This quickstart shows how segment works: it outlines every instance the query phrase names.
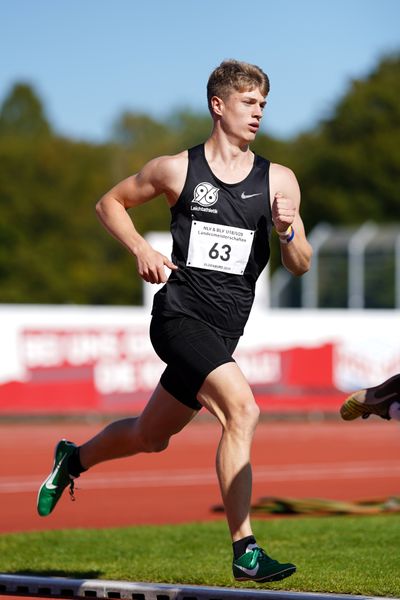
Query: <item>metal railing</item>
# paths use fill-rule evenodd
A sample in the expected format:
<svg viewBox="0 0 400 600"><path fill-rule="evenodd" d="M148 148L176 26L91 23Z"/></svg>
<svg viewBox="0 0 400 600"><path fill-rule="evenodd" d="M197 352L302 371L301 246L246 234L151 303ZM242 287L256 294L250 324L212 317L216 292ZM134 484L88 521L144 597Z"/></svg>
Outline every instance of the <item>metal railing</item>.
<svg viewBox="0 0 400 600"><path fill-rule="evenodd" d="M381 225L371 222L367 222L357 227L336 227L323 223L315 227L308 236L313 249L313 258L311 270L300 279L293 277L282 268L277 269L271 278L270 287L271 307L276 308L337 308L360 309L368 308L381 309L400 309L400 224L390 225Z"/></svg>

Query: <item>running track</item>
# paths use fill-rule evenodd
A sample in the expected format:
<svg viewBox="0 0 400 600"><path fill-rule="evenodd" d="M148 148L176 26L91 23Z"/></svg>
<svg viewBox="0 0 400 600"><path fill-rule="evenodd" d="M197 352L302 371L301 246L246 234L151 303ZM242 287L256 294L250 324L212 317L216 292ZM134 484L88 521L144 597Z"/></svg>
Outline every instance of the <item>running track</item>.
<svg viewBox="0 0 400 600"><path fill-rule="evenodd" d="M44 425L0 424L1 453L0 472L0 532L8 532L79 527L104 527L155 523L160 524L225 518L210 511L213 505L221 503L214 469L214 456L220 430L214 423L195 421L172 440L170 446L164 453L138 456L99 465L77 480L77 502L71 502L67 493L63 496L54 514L46 518L37 517L35 504L38 486L50 470L55 442L62 436L80 443L98 431L100 426L63 423ZM320 497L334 499L364 499L400 495L400 426L370 417L370 421L301 423L279 422L260 423L253 447L254 501L261 496Z"/></svg>

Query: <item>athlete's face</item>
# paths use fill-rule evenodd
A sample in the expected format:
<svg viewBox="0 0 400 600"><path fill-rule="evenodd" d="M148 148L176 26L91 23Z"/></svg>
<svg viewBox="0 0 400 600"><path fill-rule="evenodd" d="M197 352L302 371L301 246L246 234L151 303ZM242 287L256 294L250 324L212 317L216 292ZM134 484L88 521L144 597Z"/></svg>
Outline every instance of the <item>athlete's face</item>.
<svg viewBox="0 0 400 600"><path fill-rule="evenodd" d="M222 129L230 136L234 136L244 143L248 143L253 141L259 128L266 102L265 98L257 87L251 90L241 92L233 91L224 101L220 100L220 121Z"/></svg>

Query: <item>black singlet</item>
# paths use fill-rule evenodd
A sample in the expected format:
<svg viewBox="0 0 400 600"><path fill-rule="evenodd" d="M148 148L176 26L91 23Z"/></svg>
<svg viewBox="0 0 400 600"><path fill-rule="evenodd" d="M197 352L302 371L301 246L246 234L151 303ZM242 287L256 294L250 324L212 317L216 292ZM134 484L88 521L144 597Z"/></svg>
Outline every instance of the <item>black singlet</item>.
<svg viewBox="0 0 400 600"><path fill-rule="evenodd" d="M270 254L269 240L272 227L269 184L269 161L255 154L253 168L243 181L233 184L224 183L213 174L205 158L204 144L189 149L188 172L183 190L177 202L171 209L171 231L173 239L172 261L180 268L176 271L172 271L168 281L154 297L152 315L172 316L186 315L206 323L224 336L235 337L242 335L254 300L256 280L268 262Z"/></svg>

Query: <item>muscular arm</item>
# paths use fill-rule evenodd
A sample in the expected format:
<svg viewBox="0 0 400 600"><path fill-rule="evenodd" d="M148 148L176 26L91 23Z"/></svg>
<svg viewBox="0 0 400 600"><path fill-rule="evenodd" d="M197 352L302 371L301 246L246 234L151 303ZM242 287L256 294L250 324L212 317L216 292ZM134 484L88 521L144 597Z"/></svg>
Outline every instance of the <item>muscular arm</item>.
<svg viewBox="0 0 400 600"><path fill-rule="evenodd" d="M136 257L138 273L146 281L153 283L164 283L167 279L165 266L171 269L178 269L169 259L154 249L137 231L127 209L133 208L151 200L162 193L166 194L169 203L173 204L179 195L186 174L184 154L171 157L159 157L146 164L140 172L120 182L105 194L96 205L96 213L105 228Z"/></svg>
<svg viewBox="0 0 400 600"><path fill-rule="evenodd" d="M280 237L280 246L282 263L288 271L295 275L301 275L309 270L311 263L312 250L311 246L307 240L303 223L300 214L300 189L296 178L293 172L289 169L280 165L275 164L271 164L270 179L272 218L278 235L284 234L291 225L294 230L294 238L288 243Z"/></svg>

